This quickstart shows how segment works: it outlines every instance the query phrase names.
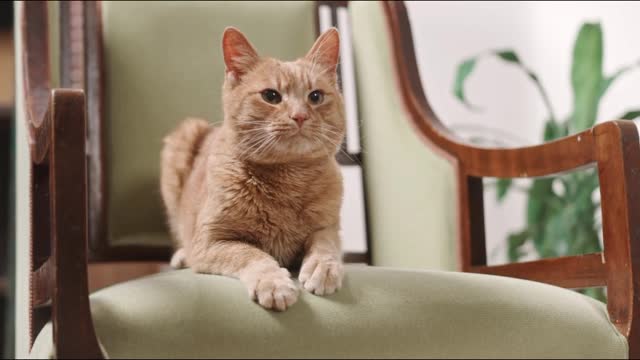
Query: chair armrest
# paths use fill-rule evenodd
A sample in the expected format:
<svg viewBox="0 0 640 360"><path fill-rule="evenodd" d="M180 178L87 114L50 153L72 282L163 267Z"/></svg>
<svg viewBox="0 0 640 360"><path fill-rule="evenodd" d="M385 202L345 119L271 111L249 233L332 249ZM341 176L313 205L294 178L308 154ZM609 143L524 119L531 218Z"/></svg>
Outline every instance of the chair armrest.
<svg viewBox="0 0 640 360"><path fill-rule="evenodd" d="M31 288L30 305L30 333L32 346L35 337L47 321L51 320L55 350L57 358L102 358L92 322L88 294L87 259L87 176L86 137L86 104L84 91L76 89L52 89L50 82L47 3L39 1L19 3L21 16L22 32L22 58L26 124L28 128L31 157L31 215L32 223L30 284Z"/></svg>
<svg viewBox="0 0 640 360"><path fill-rule="evenodd" d="M87 160L85 148L86 144L86 111L85 96L83 90L67 89L54 89L51 93L49 112L50 116L49 165L49 182L51 218L51 256L53 273L52 310L53 335L56 342L56 355L61 358L76 357L102 358L102 354L98 345L91 315L88 294L87 240Z"/></svg>
<svg viewBox="0 0 640 360"><path fill-rule="evenodd" d="M598 125L587 132L534 148L520 149L526 157L549 156L549 161L558 163L554 169L570 164L570 160L562 160L574 154L582 154L582 158L574 159L572 165L577 166L595 161L599 172L603 230L604 253L575 256L496 266L470 266L468 271L522 278L544 282L571 288L579 288L597 286L606 286L608 295L607 308L612 321L619 331L635 344L640 343L640 283L640 199L640 142L636 125L630 121L610 121ZM525 161L511 160L511 164L522 167L526 171L530 169ZM640 350L632 346L632 357L640 356ZM582 145L572 144L579 136L583 137ZM580 151L570 151L570 148L585 148ZM493 174L488 167L483 169ZM493 160L497 165L501 160Z"/></svg>
<svg viewBox="0 0 640 360"><path fill-rule="evenodd" d="M391 41L394 70L400 95L411 124L424 142L449 159L456 167L458 179L459 238L462 270L523 278L568 287L606 286L608 294L607 308L612 322L629 341L631 358L640 357L640 271L640 142L635 124L630 121L609 121L577 134L537 146L509 149L497 149L474 146L459 139L440 122L428 102L421 85L406 8L402 2L384 2L382 5L385 13ZM486 266L482 177L536 177L556 174L596 164L598 168L603 222L604 250L602 254L591 254L497 266Z"/></svg>
<svg viewBox="0 0 640 360"><path fill-rule="evenodd" d="M32 192L36 196L47 193L49 217L35 222L33 241L35 246L44 246L49 241L50 255L46 261L32 272L32 307L37 308L50 304L56 355L61 358L72 357L102 358L95 333L91 316L88 294L87 247L87 163L85 147L86 141L86 108L84 91L75 89L52 89L45 116L37 122L27 119L33 135L32 142L32 158L34 170L34 187L48 190ZM34 198L34 203L44 206L47 201Z"/></svg>

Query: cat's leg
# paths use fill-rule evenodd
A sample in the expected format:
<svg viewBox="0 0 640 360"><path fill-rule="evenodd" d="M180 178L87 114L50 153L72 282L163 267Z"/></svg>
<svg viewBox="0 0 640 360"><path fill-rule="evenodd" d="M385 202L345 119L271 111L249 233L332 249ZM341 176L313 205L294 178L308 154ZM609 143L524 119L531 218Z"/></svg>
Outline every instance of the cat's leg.
<svg viewBox="0 0 640 360"><path fill-rule="evenodd" d="M299 281L306 290L317 295L329 295L341 288L344 274L339 234L337 226L332 226L320 230L312 234L308 240L306 253L304 257L299 275Z"/></svg>
<svg viewBox="0 0 640 360"><path fill-rule="evenodd" d="M185 248L178 248L174 253L171 258L170 262L170 266L174 269L182 269L188 267L186 261L186 253L184 249Z"/></svg>
<svg viewBox="0 0 640 360"><path fill-rule="evenodd" d="M189 256L189 263L193 270L197 272L223 275L238 278L245 284L252 300L256 301L265 308L283 311L295 303L298 296L298 288L291 278L288 270L279 266L278 262L268 254L249 244L239 241L217 241L205 247L191 249Z"/></svg>

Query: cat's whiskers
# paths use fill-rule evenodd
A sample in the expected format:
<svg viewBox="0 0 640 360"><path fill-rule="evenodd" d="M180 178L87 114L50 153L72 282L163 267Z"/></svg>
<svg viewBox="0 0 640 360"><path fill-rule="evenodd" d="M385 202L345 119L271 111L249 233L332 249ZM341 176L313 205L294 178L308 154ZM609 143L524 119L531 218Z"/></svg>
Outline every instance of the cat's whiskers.
<svg viewBox="0 0 640 360"><path fill-rule="evenodd" d="M277 142L277 138L274 137L267 147L262 151L266 152L270 152L276 146Z"/></svg>
<svg viewBox="0 0 640 360"><path fill-rule="evenodd" d="M328 134L338 138L336 141L340 141L340 142L344 140L345 134L336 130L334 130L325 127L319 132L322 134Z"/></svg>
<svg viewBox="0 0 640 360"><path fill-rule="evenodd" d="M266 138L267 139L261 142L263 143L250 154L250 158L258 154L262 151L266 150L270 143L275 142L276 138L273 134L269 133L268 135L270 135Z"/></svg>
<svg viewBox="0 0 640 360"><path fill-rule="evenodd" d="M289 138L294 136L298 134L298 130L294 128L288 127L289 128L272 129L272 133L280 137L285 137Z"/></svg>
<svg viewBox="0 0 640 360"><path fill-rule="evenodd" d="M242 129L237 131L238 134L250 134L257 133L268 132L268 129L265 127L260 127L258 128Z"/></svg>
<svg viewBox="0 0 640 360"><path fill-rule="evenodd" d="M338 149L338 151L344 155L351 160L356 162L357 163L361 166L362 166L361 162L356 158L355 158L342 149L341 143L335 142L324 133L319 133L324 139Z"/></svg>
<svg viewBox="0 0 640 360"><path fill-rule="evenodd" d="M238 128L240 128L242 130L258 128L264 128L266 124L263 122L241 122L243 123L239 123Z"/></svg>
<svg viewBox="0 0 640 360"><path fill-rule="evenodd" d="M243 141L240 141L236 146L241 152L237 155L241 158L245 158L245 156L249 154L253 155L252 151L262 145L272 135L267 132L261 134L261 136L253 137Z"/></svg>
<svg viewBox="0 0 640 360"><path fill-rule="evenodd" d="M330 154L327 148L326 147L319 138L310 138L313 142L315 144L321 148L324 152L327 157L330 157Z"/></svg>

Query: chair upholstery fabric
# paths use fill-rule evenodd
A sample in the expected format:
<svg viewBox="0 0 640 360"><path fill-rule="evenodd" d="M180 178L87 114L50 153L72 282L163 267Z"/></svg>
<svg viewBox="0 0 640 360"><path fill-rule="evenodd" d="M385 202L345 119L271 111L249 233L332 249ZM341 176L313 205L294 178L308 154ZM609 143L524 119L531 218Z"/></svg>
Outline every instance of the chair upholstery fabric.
<svg viewBox="0 0 640 360"><path fill-rule="evenodd" d="M382 268L348 265L343 289L329 297L319 297L303 292L297 303L283 314L269 311L250 301L242 284L236 279L212 275L195 274L190 270L171 271L109 287L91 295L91 305L96 331L107 355L112 358L449 358L625 358L628 352L626 341L611 324L603 304L573 291L535 282L495 276L463 273ZM48 324L36 341L31 357L45 357L52 352L51 328Z"/></svg>
<svg viewBox="0 0 640 360"><path fill-rule="evenodd" d="M456 194L454 170L452 165L429 148L412 127L402 104L391 61L392 56L387 27L380 4L376 2L351 2L350 8L362 127L365 171L368 200L369 222L373 264L381 266L417 267L444 270L455 270L457 261L455 200Z"/></svg>

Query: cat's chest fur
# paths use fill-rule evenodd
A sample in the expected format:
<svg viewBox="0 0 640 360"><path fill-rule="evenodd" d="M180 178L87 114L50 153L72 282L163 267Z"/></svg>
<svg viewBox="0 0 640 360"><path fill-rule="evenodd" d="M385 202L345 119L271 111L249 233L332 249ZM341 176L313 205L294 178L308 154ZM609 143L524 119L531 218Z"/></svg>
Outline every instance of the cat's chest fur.
<svg viewBox="0 0 640 360"><path fill-rule="evenodd" d="M342 194L341 179L337 165L330 159L323 161L307 164L265 165L260 166L243 163L235 160L219 161L210 171L208 180L216 208L212 215L212 224L231 231L242 240L252 243L273 256L284 265L290 263L303 252L305 242L313 232L337 222Z"/></svg>

